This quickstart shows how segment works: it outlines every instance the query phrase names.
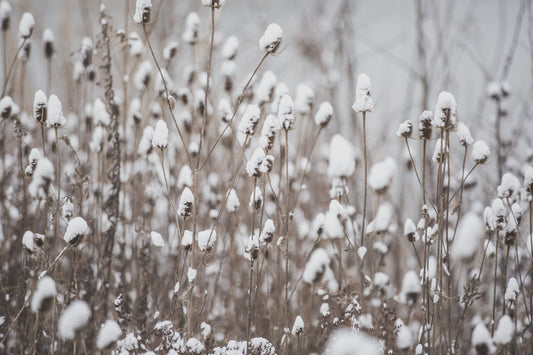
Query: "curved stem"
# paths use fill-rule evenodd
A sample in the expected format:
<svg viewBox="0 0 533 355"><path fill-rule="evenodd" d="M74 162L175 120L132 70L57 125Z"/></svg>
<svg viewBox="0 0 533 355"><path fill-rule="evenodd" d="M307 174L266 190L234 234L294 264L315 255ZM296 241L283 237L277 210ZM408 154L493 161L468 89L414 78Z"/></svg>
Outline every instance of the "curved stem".
<svg viewBox="0 0 533 355"><path fill-rule="evenodd" d="M19 46L11 63L9 69L8 73L5 79L2 91L0 97L4 97L5 91L6 91L7 85L12 73L20 51L24 46L27 40L26 37L22 42L20 46Z"/></svg>

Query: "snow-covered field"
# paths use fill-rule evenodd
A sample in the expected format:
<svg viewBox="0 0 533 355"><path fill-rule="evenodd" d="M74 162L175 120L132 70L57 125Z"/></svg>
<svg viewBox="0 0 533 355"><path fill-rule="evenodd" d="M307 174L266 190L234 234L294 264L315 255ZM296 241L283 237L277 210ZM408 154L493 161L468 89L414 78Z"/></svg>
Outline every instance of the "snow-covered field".
<svg viewBox="0 0 533 355"><path fill-rule="evenodd" d="M307 1L199 0L184 2L158 0L88 1L54 0L46 1L0 0L0 262L0 353L13 354L153 354L493 354L533 353L533 13L531 1L423 1L361 0Z"/></svg>

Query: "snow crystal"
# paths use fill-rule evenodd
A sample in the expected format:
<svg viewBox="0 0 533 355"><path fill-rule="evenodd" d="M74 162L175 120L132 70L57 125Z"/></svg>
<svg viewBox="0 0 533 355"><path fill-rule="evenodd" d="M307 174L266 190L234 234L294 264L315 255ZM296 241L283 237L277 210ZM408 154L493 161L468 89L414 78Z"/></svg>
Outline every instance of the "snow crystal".
<svg viewBox="0 0 533 355"><path fill-rule="evenodd" d="M397 168L395 161L391 157L387 157L386 159L373 165L370 171L368 178L368 183L371 189L378 193L382 193L386 191L390 186L396 172Z"/></svg>
<svg viewBox="0 0 533 355"><path fill-rule="evenodd" d="M352 144L340 135L336 134L331 139L329 155L329 163L327 171L328 176L332 178L336 177L343 178L350 177L354 173L355 167L355 149Z"/></svg>
<svg viewBox="0 0 533 355"><path fill-rule="evenodd" d="M506 345L506 344L510 343L513 338L515 329L514 328L514 323L509 315L505 315L500 318L497 328L494 333L493 339L496 344Z"/></svg>
<svg viewBox="0 0 533 355"><path fill-rule="evenodd" d="M160 233L153 231L150 234L150 238L153 245L159 247L164 247L165 245L165 243Z"/></svg>
<svg viewBox="0 0 533 355"><path fill-rule="evenodd" d="M150 22L150 14L152 7L152 5L151 0L137 0L136 2L136 6L135 13L133 18L134 22L138 24L142 23L144 24Z"/></svg>
<svg viewBox="0 0 533 355"><path fill-rule="evenodd" d="M79 300L75 300L64 310L59 319L58 325L58 329L60 337L64 339L70 340L74 339L76 331L86 326L91 316L91 311L89 307L85 301Z"/></svg>
<svg viewBox="0 0 533 355"><path fill-rule="evenodd" d="M52 94L49 99L48 102L47 126L53 128L59 128L66 124L66 119L62 111L62 106L61 102L57 96Z"/></svg>
<svg viewBox="0 0 533 355"><path fill-rule="evenodd" d="M410 120L406 120L400 124L397 130L396 135L399 137L406 138L410 138L412 134L413 128L412 123Z"/></svg>
<svg viewBox="0 0 533 355"><path fill-rule="evenodd" d="M258 121L261 115L261 111L258 105L248 105L246 108L244 113L239 124L239 131L243 133L243 134L252 135L254 134L257 126Z"/></svg>
<svg viewBox="0 0 533 355"><path fill-rule="evenodd" d="M190 216L191 214L192 208L194 201L194 196L191 190L187 187L185 187L181 195L177 213L181 215L182 216Z"/></svg>
<svg viewBox="0 0 533 355"><path fill-rule="evenodd" d="M268 25L264 33L261 37L259 41L259 48L264 51L268 53L275 53L277 50L282 40L283 32L280 26L275 23L271 23L273 24Z"/></svg>
<svg viewBox="0 0 533 355"><path fill-rule="evenodd" d="M235 190L231 189L228 194L228 197L226 203L226 208L228 212L232 212L236 211L240 204L238 196Z"/></svg>
<svg viewBox="0 0 533 355"><path fill-rule="evenodd" d="M295 108L296 112L302 114L306 114L310 112L313 106L313 102L315 98L314 90L308 86L304 84L299 84L297 87L296 93Z"/></svg>
<svg viewBox="0 0 533 355"><path fill-rule="evenodd" d="M352 107L354 111L359 112L369 112L374 109L374 105L373 100L371 94L371 83L370 79L367 74L363 73L358 76L357 80L356 91L356 96L355 101Z"/></svg>
<svg viewBox="0 0 533 355"><path fill-rule="evenodd" d="M239 46L239 41L237 37L235 36L231 36L226 39L222 48L222 57L227 60L233 60L236 56L238 52Z"/></svg>
<svg viewBox="0 0 533 355"><path fill-rule="evenodd" d="M45 94L42 90L37 90L34 97L33 109L34 117L35 121L42 125L46 124L47 118L47 98Z"/></svg>
<svg viewBox="0 0 533 355"><path fill-rule="evenodd" d="M484 141L480 140L477 140L473 145L472 153L472 157L475 162L479 164L484 164L486 163L488 159L490 154L490 150L488 146Z"/></svg>
<svg viewBox="0 0 533 355"><path fill-rule="evenodd" d="M31 301L31 310L35 313L45 311L47 310L57 293L54 280L50 276L45 276L39 280Z"/></svg>
<svg viewBox="0 0 533 355"><path fill-rule="evenodd" d="M28 39L32 34L34 28L35 22L33 15L27 12L22 15L19 25L19 36L24 39Z"/></svg>
<svg viewBox="0 0 533 355"><path fill-rule="evenodd" d="M197 274L197 270L189 267L187 273L187 279L189 283L193 283L196 278Z"/></svg>
<svg viewBox="0 0 533 355"><path fill-rule="evenodd" d="M457 234L451 249L451 257L464 262L469 262L475 255L477 251L481 249L481 243L484 233L484 228L483 220L475 212L470 211L460 220L457 232Z"/></svg>
<svg viewBox="0 0 533 355"><path fill-rule="evenodd" d="M169 132L168 128L166 124L163 120L159 120L156 125L152 138L152 145L155 147L162 149L166 149L168 146L169 141L168 140L169 136Z"/></svg>
<svg viewBox="0 0 533 355"><path fill-rule="evenodd" d="M99 331L96 344L98 349L104 349L108 347L118 340L122 332L120 327L118 323L114 320L108 319L101 327Z"/></svg>
<svg viewBox="0 0 533 355"><path fill-rule="evenodd" d="M295 320L293 325L291 333L294 335L301 335L304 331L304 322L301 316L299 315L298 315Z"/></svg>
<svg viewBox="0 0 533 355"><path fill-rule="evenodd" d="M205 251L210 251L213 247L216 241L217 237L216 231L215 230L207 229L209 230L204 230L199 232L198 235L198 246L200 250Z"/></svg>
<svg viewBox="0 0 533 355"><path fill-rule="evenodd" d="M468 127L462 122L461 121L458 125L457 130L457 136L459 143L463 146L467 146L471 145L474 141L471 135L471 133Z"/></svg>
<svg viewBox="0 0 533 355"><path fill-rule="evenodd" d="M73 245L77 243L84 236L89 233L89 228L85 220L81 217L75 217L69 221L65 234L63 238L65 241Z"/></svg>
<svg viewBox="0 0 533 355"><path fill-rule="evenodd" d="M325 349L324 354L339 355L380 355L381 353L378 341L375 339L363 333L353 333L352 330L346 329L341 329L336 331L330 336Z"/></svg>
<svg viewBox="0 0 533 355"><path fill-rule="evenodd" d="M453 95L447 92L443 91L439 94L438 98L433 119L434 126L439 127L455 127L457 119L457 106L456 101Z"/></svg>
<svg viewBox="0 0 533 355"><path fill-rule="evenodd" d="M286 94L281 97L278 108L278 116L277 116L280 127L286 130L292 129L294 125L294 121L293 106L294 106L292 98Z"/></svg>
<svg viewBox="0 0 533 355"><path fill-rule="evenodd" d="M329 102L325 101L320 104L314 118L315 123L320 126L323 127L327 126L333 116L333 107Z"/></svg>

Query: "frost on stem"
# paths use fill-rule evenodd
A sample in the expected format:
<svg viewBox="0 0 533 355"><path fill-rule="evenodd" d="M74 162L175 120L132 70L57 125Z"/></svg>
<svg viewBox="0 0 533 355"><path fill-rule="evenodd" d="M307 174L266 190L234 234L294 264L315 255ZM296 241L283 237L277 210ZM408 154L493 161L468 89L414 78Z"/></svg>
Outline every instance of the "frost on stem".
<svg viewBox="0 0 533 355"><path fill-rule="evenodd" d="M487 161L490 155L490 150L487 144L482 140L477 140L473 145L472 154L472 158L476 163L481 164L485 164Z"/></svg>
<svg viewBox="0 0 533 355"><path fill-rule="evenodd" d="M324 353L326 355L342 354L359 355L380 355L381 353L379 342L372 337L361 332L355 333L349 329L341 329L334 332L330 337L326 345Z"/></svg>
<svg viewBox="0 0 533 355"><path fill-rule="evenodd" d="M185 30L182 36L182 40L186 43L191 45L195 45L199 40L199 36L200 18L196 12L191 12L187 17L185 23Z"/></svg>
<svg viewBox="0 0 533 355"><path fill-rule="evenodd" d="M338 288L338 284L336 280L333 272L329 265L330 265L330 258L328 254L325 249L321 248L317 248L311 255L310 259L306 264L302 277L303 281L310 284L319 283L325 283L330 293L336 292Z"/></svg>
<svg viewBox="0 0 533 355"><path fill-rule="evenodd" d="M135 23L140 24L146 24L150 22L151 13L152 5L151 0L137 0L136 2L136 6L135 13L133 19Z"/></svg>
<svg viewBox="0 0 533 355"><path fill-rule="evenodd" d="M169 137L169 132L168 128L166 124L163 120L159 120L156 125L152 138L152 145L157 148L163 150L167 148L169 143L168 139Z"/></svg>
<svg viewBox="0 0 533 355"><path fill-rule="evenodd" d="M386 159L373 165L370 171L368 179L369 185L372 190L379 194L385 193L389 188L396 173L397 167L395 161L391 157L387 157Z"/></svg>
<svg viewBox="0 0 533 355"><path fill-rule="evenodd" d="M18 33L20 38L24 39L28 39L32 35L35 23L34 18L32 14L28 12L27 12L22 15L19 25L19 29Z"/></svg>
<svg viewBox="0 0 533 355"><path fill-rule="evenodd" d="M89 233L89 229L88 225L85 220L81 217L76 217L69 221L65 234L63 238L65 242L72 244L70 245L75 245L85 236Z"/></svg>
<svg viewBox="0 0 533 355"><path fill-rule="evenodd" d="M452 245L451 252L451 257L456 260L462 261L464 263L468 263L472 261L475 256L477 251L480 251L482 246L481 241L484 235L483 220L475 212L470 211L461 218L457 231L456 237Z"/></svg>
<svg viewBox="0 0 533 355"><path fill-rule="evenodd" d="M333 116L333 107L329 102L325 101L320 104L314 118L315 123L320 126L322 127L326 127L329 123Z"/></svg>
<svg viewBox="0 0 533 355"><path fill-rule="evenodd" d="M294 121L295 121L294 117L293 108L294 106L292 98L286 94L281 97L278 108L278 119L279 125L282 129L286 130L290 130L294 128Z"/></svg>
<svg viewBox="0 0 533 355"><path fill-rule="evenodd" d="M433 119L433 123L435 127L450 129L455 128L457 124L457 106L456 101L453 95L447 92L443 91L439 94L437 102Z"/></svg>
<svg viewBox="0 0 533 355"><path fill-rule="evenodd" d="M208 229L209 230L200 231L198 234L197 240L198 244L198 248L202 251L212 251L213 248L215 244L217 237L216 231Z"/></svg>
<svg viewBox="0 0 533 355"><path fill-rule="evenodd" d="M259 48L267 53L272 53L270 54L276 53L280 45L282 40L283 32L280 26L276 23L271 23L273 24L268 25L265 31L261 37L259 41Z"/></svg>
<svg viewBox="0 0 533 355"><path fill-rule="evenodd" d="M474 140L471 135L471 133L468 127L462 122L460 122L457 127L457 137L459 142L462 146L466 147L470 145L474 142Z"/></svg>
<svg viewBox="0 0 533 355"><path fill-rule="evenodd" d="M52 304L57 293L55 283L53 279L49 276L45 276L38 281L36 289L33 295L31 302L31 308L32 312L36 313L41 312L45 312L49 310Z"/></svg>
<svg viewBox="0 0 533 355"><path fill-rule="evenodd" d="M54 167L52 163L49 159L45 158L38 159L38 161L34 171L32 180L28 187L28 191L30 195L36 198L40 198L45 199L48 195L52 181L54 181Z"/></svg>
<svg viewBox="0 0 533 355"><path fill-rule="evenodd" d="M412 123L410 120L405 120L407 121L402 122L399 126L396 133L397 136L403 138L410 138L412 135L413 128Z"/></svg>
<svg viewBox="0 0 533 355"><path fill-rule="evenodd" d="M355 149L352 144L340 135L338 133L332 137L330 144L329 161L327 173L330 178L345 178L349 177L354 173L356 161Z"/></svg>
<svg viewBox="0 0 533 355"><path fill-rule="evenodd" d="M256 105L248 105L246 108L244 113L239 124L239 131L244 134L249 135L253 135L256 129L258 121L261 115L261 109Z"/></svg>
<svg viewBox="0 0 533 355"><path fill-rule="evenodd" d="M352 107L354 111L359 112L369 112L373 111L374 107L373 99L371 93L371 83L370 79L367 74L362 73L358 76L357 80L356 91L356 96L355 101Z"/></svg>
<svg viewBox="0 0 533 355"><path fill-rule="evenodd" d="M47 117L47 98L45 94L42 90L37 90L34 97L33 109L34 117L35 121L42 126L46 125Z"/></svg>
<svg viewBox="0 0 533 355"><path fill-rule="evenodd" d="M419 278L416 272L410 269L404 276L402 281L401 294L401 299L410 306L416 303L420 294L422 291L422 287L421 287Z"/></svg>
<svg viewBox="0 0 533 355"><path fill-rule="evenodd" d="M482 354L491 354L496 350L493 343L490 333L483 323L479 322L475 327L472 333L472 344L475 348L477 354L481 355Z"/></svg>
<svg viewBox="0 0 533 355"><path fill-rule="evenodd" d="M122 333L121 329L118 323L115 320L109 319L100 327L96 343L98 349L105 349L109 347L117 341Z"/></svg>
<svg viewBox="0 0 533 355"><path fill-rule="evenodd" d="M77 331L85 327L88 323L91 316L91 311L89 307L85 301L75 300L64 310L59 319L58 325L58 329L60 337L67 340L73 340Z"/></svg>
<svg viewBox="0 0 533 355"><path fill-rule="evenodd" d="M51 128L59 128L63 127L66 123L66 119L63 113L62 108L62 104L58 97L52 94L49 99L48 103L47 126Z"/></svg>

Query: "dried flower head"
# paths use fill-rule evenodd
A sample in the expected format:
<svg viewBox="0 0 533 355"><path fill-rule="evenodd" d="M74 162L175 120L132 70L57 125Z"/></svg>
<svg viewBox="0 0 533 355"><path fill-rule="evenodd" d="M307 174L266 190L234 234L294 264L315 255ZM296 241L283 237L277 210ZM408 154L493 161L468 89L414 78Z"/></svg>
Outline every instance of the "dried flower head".
<svg viewBox="0 0 533 355"><path fill-rule="evenodd" d="M140 24L146 24L150 21L152 5L151 0L137 0L136 2L136 6L135 13L133 19L135 23Z"/></svg>
<svg viewBox="0 0 533 355"><path fill-rule="evenodd" d="M35 23L33 15L27 12L22 15L19 25L19 35L22 39L26 39L30 38L33 32L34 27Z"/></svg>
<svg viewBox="0 0 533 355"><path fill-rule="evenodd" d="M352 107L354 111L359 112L369 112L374 109L374 105L371 93L371 83L370 79L367 74L363 73L358 76L357 80L356 91L356 96L355 101Z"/></svg>
<svg viewBox="0 0 533 355"><path fill-rule="evenodd" d="M423 111L419 118L418 133L420 139L427 140L431 139L432 133L432 125L433 115L431 111Z"/></svg>
<svg viewBox="0 0 533 355"><path fill-rule="evenodd" d="M271 23L273 24L268 25L264 33L261 37L259 41L259 45L260 49L266 52L271 54L276 53L280 45L282 40L283 32L280 26L275 23Z"/></svg>
<svg viewBox="0 0 533 355"><path fill-rule="evenodd" d="M46 125L47 119L47 98L45 94L42 90L37 90L34 97L33 109L34 117L35 121L42 126Z"/></svg>

